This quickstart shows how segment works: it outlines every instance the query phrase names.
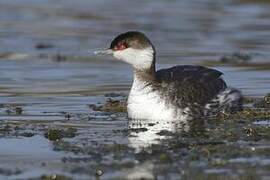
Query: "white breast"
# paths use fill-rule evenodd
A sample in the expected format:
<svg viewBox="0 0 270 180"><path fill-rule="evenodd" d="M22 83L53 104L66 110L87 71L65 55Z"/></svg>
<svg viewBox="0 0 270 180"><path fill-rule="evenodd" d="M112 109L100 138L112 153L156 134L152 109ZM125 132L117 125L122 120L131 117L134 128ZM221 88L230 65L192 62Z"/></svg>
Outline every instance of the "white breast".
<svg viewBox="0 0 270 180"><path fill-rule="evenodd" d="M127 109L128 107L128 114L130 118L137 119L154 119L158 120L179 119L186 118L185 115L180 112L182 110L179 110L171 105L170 103L166 103L164 100L157 91L153 91L150 85L145 87L145 84L135 77L134 80L131 91L129 95Z"/></svg>

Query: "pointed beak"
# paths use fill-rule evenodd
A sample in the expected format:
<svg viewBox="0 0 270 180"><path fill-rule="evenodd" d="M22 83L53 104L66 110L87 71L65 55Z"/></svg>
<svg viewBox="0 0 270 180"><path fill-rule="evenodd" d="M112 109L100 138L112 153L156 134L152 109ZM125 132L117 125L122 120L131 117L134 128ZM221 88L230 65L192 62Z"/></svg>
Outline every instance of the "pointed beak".
<svg viewBox="0 0 270 180"><path fill-rule="evenodd" d="M94 54L99 55L112 55L113 53L114 52L110 49L106 49L102 50L94 51Z"/></svg>

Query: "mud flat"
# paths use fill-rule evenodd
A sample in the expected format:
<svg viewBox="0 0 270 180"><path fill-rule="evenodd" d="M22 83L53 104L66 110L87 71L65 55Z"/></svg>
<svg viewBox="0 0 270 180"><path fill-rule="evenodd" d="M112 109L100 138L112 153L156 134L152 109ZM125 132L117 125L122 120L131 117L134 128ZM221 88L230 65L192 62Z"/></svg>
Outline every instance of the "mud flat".
<svg viewBox="0 0 270 180"><path fill-rule="evenodd" d="M1 155L0 178L19 179L87 179L91 178L112 179L124 178L129 179L139 178L152 179L180 178L187 179L215 179L219 178L230 179L266 179L270 177L270 122L269 95L262 98L249 98L245 100L246 106L243 111L233 115L227 115L206 119L202 121L194 121L187 124L180 124L173 132L166 129L152 127L159 127L157 122L148 122L137 120L128 120L124 107L126 96L111 94L105 102L89 105L89 107L96 110L88 114L72 114L69 118L65 117L61 120L14 120L1 120L0 131ZM15 114L6 116L21 116L14 111ZM146 143L141 140L148 138ZM153 138L148 137L149 132ZM23 110L23 105L19 107Z"/></svg>

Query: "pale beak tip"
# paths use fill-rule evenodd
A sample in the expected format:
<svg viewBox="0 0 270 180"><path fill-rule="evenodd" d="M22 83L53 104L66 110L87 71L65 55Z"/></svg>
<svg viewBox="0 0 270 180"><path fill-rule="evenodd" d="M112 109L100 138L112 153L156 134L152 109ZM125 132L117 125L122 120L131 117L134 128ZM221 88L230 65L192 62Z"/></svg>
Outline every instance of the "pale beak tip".
<svg viewBox="0 0 270 180"><path fill-rule="evenodd" d="M94 51L93 53L96 55L100 54L100 51Z"/></svg>
<svg viewBox="0 0 270 180"><path fill-rule="evenodd" d="M108 55L113 54L112 50L110 49L105 49L107 50L102 50L94 51L94 54L97 55Z"/></svg>

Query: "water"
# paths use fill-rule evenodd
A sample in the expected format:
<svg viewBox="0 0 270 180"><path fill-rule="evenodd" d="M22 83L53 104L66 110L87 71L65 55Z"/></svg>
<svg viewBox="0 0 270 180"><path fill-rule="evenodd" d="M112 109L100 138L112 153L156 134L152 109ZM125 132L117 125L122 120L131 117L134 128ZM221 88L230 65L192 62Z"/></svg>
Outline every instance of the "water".
<svg viewBox="0 0 270 180"><path fill-rule="evenodd" d="M132 82L132 68L128 65L108 57L95 56L93 52L98 49L108 47L110 42L117 34L130 30L141 30L149 36L156 48L158 68L164 68L179 64L203 64L207 61L217 61L225 55L237 52L244 52L254 55L252 61L256 63L266 63L270 68L270 39L269 32L270 4L265 2L257 3L252 1L190 0L175 1L159 0L137 1L127 2L123 0L93 0L89 1L81 0L61 0L57 1L45 0L12 0L0 0L0 104L4 107L0 107L0 120L4 122L28 121L33 122L43 121L51 123L66 120L66 114L72 114L73 126L91 126L93 122L81 122L79 118L87 116L92 113L87 105L105 101L104 94L114 92L128 92ZM224 72L224 77L230 86L239 88L246 96L261 97L270 91L270 69L260 70L250 67L229 65L229 66L216 65L214 68ZM125 139L121 136L110 136L111 130L108 134L104 133L109 129L115 129L114 125L109 125L104 128L101 124L96 132L113 142ZM4 156L11 147L13 141L17 141L15 146L21 146L19 142L27 142L32 139L9 140L5 138L0 140L9 143L5 149L0 149L0 156ZM23 109L22 114L14 114L13 109L18 106ZM41 43L51 47L42 49L36 48ZM91 131L90 141L99 137ZM50 154L51 157L61 158L63 154ZM48 172L35 171L34 176ZM135 138L134 145L143 142L139 139L138 143ZM27 153L36 153L35 148ZM46 148L50 150L50 144L45 144ZM34 136L33 142L39 142L34 138L41 138ZM83 138L89 136L88 130ZM138 135L144 137L144 131ZM11 114L5 113L11 109ZM27 151L22 149L21 154ZM28 175L22 177L31 177L32 175ZM48 150L45 154L52 153Z"/></svg>

